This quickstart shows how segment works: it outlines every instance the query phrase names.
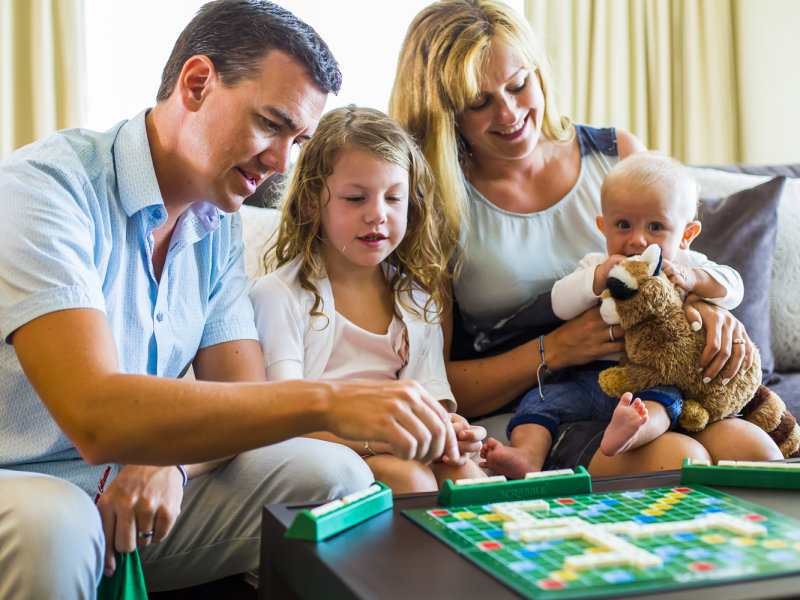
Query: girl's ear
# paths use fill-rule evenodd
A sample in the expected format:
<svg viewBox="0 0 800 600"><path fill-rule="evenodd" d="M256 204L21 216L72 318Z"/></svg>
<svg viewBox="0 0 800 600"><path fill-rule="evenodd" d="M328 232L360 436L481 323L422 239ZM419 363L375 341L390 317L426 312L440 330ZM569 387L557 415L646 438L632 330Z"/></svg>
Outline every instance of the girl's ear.
<svg viewBox="0 0 800 600"><path fill-rule="evenodd" d="M604 233L604 224L603 217L601 216L597 216L596 219L596 224L601 233Z"/></svg>
<svg viewBox="0 0 800 600"><path fill-rule="evenodd" d="M691 243L697 236L701 230L701 223L698 221L691 221L686 225L680 244L680 248L684 250L688 249Z"/></svg>

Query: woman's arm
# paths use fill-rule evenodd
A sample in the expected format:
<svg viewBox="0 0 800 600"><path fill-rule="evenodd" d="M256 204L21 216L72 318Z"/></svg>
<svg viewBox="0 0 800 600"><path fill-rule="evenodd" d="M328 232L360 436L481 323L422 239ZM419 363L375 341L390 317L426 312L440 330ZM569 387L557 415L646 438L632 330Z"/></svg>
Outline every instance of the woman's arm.
<svg viewBox="0 0 800 600"><path fill-rule="evenodd" d="M449 359L453 331L452 302L449 294L444 295L442 326L444 337L444 355L449 381L459 407L459 413L470 419L481 416L500 408L538 383L537 372L541 363L538 337L502 354L478 359L455 361ZM598 308L593 308L548 334L543 338L544 356L547 367L552 370L585 363L610 353L623 351L623 341L610 342L609 326L601 320ZM614 334L617 339L622 335L621 328L617 327Z"/></svg>
<svg viewBox="0 0 800 600"><path fill-rule="evenodd" d="M617 129L616 134L619 159L621 160L632 154L647 150L646 146L634 135L624 130Z"/></svg>

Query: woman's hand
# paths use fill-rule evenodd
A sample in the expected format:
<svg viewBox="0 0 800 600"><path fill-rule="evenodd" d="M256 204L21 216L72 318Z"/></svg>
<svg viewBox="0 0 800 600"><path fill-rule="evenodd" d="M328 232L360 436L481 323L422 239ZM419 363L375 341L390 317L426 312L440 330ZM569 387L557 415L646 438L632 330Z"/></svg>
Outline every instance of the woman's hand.
<svg viewBox="0 0 800 600"><path fill-rule="evenodd" d="M707 333L707 341L697 367L703 371L704 379L713 379L728 364L723 373L723 384L733 378L740 369L748 370L753 365L753 345L746 332L744 325L728 311L717 306L710 304L690 295L687 299L684 307L687 318L695 330L704 327Z"/></svg>
<svg viewBox="0 0 800 600"><path fill-rule="evenodd" d="M611 353L624 351L624 329L619 325L610 326L601 319L599 307L593 307L574 319L565 323L544 338L544 353L547 366L552 370L560 369L565 367L585 364Z"/></svg>

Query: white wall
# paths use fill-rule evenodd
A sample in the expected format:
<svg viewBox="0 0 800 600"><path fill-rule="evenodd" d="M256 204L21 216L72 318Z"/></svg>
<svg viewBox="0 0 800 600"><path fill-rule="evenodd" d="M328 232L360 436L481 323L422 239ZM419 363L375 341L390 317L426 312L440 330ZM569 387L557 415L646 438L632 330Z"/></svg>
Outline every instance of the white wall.
<svg viewBox="0 0 800 600"><path fill-rule="evenodd" d="M87 17L88 105L87 128L102 130L154 104L162 69L180 32L203 4L203 0L139 0L132 2L117 0L85 0ZM339 95L328 100L328 109L352 103L386 110L400 46L408 25L416 14L433 0L276 0L314 27L326 41L339 62L343 73L343 86ZM511 0L507 3L522 13L524 0Z"/></svg>
<svg viewBox="0 0 800 600"><path fill-rule="evenodd" d="M739 56L741 84L744 93L740 100L740 114L745 162L771 164L800 161L800 3L796 0L739 0L736 5L741 44ZM747 90L760 90L750 95Z"/></svg>

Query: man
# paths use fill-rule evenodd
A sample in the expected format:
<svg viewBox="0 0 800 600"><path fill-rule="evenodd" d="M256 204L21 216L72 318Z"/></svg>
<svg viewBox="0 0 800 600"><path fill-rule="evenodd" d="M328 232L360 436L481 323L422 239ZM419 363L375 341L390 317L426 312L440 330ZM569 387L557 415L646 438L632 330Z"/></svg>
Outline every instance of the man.
<svg viewBox="0 0 800 600"><path fill-rule="evenodd" d="M463 461L445 411L418 384L399 382L266 382L246 289L238 207L268 175L288 170L290 148L311 137L328 95L339 90L341 78L336 62L316 32L282 8L260 0L221 0L205 5L180 36L166 66L155 107L103 134L77 130L60 132L18 151L0 166L0 237L4 245L0 264L0 504L0 598L92 597L102 573L114 573L114 551L130 552L138 545L149 590L188 586L256 567L262 503L328 498L366 487L372 479L356 454L342 446L295 436L326 429L349 439L388 441L399 457ZM178 380L190 363L199 381Z"/></svg>

